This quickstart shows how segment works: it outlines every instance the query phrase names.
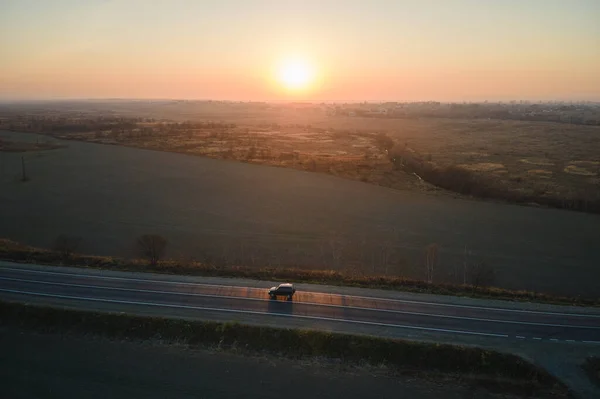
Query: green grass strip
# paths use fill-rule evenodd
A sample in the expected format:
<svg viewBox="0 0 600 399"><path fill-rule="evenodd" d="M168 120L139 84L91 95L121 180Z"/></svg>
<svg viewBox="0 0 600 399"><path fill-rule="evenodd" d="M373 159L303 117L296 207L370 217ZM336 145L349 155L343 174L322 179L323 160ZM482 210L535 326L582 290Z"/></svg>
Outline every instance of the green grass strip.
<svg viewBox="0 0 600 399"><path fill-rule="evenodd" d="M228 347L254 352L269 353L293 359L320 356L354 362L367 362L374 365L384 364L402 370L466 374L514 380L559 388L563 385L544 370L514 355L471 347L416 342L359 335L352 335L312 330L290 329L204 321L194 321L64 309L0 301L0 325L34 329L40 331L56 331L100 334L111 338L146 339L159 339L167 341L183 341L189 344Z"/></svg>

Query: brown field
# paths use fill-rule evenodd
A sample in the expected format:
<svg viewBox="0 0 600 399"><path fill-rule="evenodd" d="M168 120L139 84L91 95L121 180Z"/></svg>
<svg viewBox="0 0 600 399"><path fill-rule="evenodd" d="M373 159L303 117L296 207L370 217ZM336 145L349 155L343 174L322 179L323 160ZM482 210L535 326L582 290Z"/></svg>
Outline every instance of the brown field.
<svg viewBox="0 0 600 399"><path fill-rule="evenodd" d="M596 215L420 194L409 190L396 190L324 174L272 167L128 147L51 139L66 148L36 153L0 153L0 236L47 248L62 234L81 238L80 252L99 255L133 257L135 238L143 234L156 233L168 238L167 258L183 261L196 261L226 267L320 270L326 269L353 275L386 276L421 280L428 279L425 260L431 244L436 244L439 256L432 281L438 283L469 284L470 269L495 271L487 284L508 289L597 298L598 294L600 215ZM0 136L9 140L47 138L37 135L0 131ZM22 156L25 160L28 182L21 182Z"/></svg>
<svg viewBox="0 0 600 399"><path fill-rule="evenodd" d="M331 174L342 177L400 189L411 188L420 189L417 178L395 169L384 150L377 143L377 135L371 132L354 132L290 124L251 125L222 128L200 127L179 127L171 130L170 125L152 124L143 124L146 129L153 129L150 135L139 135L137 130L123 133L107 132L74 133L55 135L60 138L107 144L114 144L190 154L222 159L229 159L258 164L293 168L307 171Z"/></svg>
<svg viewBox="0 0 600 399"><path fill-rule="evenodd" d="M109 129L103 131L56 133L56 137L169 151L333 174L342 177L394 188L441 192L435 186L424 183L419 177L391 162L386 149L393 153L413 154L435 168L457 166L493 184L497 191L512 193L505 198L494 192L487 197L555 205L557 201L580 200L599 203L600 193L600 127L542 122L487 120L468 120L433 118L421 119L400 119L329 116L319 109L296 107L270 107L255 109L244 104L227 106L207 103L193 112L192 105L183 104L177 108L161 107L154 114L143 109L116 112L120 116L163 116L175 120L189 120L193 123L153 122L139 123L132 129ZM380 140L383 135L392 138L394 148Z"/></svg>
<svg viewBox="0 0 600 399"><path fill-rule="evenodd" d="M83 237L87 252L104 255L130 256L128 245L137 235L152 232L162 233L173 243L168 256L234 265L342 270L425 279L423 264L425 250L433 243L439 245L441 258L435 281L463 284L466 260L496 269L494 285L504 288L597 298L597 215L578 215L564 211L507 206L501 204L450 200L462 194L597 212L600 208L565 206L565 202L600 204L600 127L539 122L443 119L405 119L329 116L316 107L204 103L153 105L147 102L72 106L0 110L0 129L41 133L47 136L4 132L4 141L51 142L68 148L25 155L29 181L22 187L15 185L21 173L21 154L0 153L0 178L5 184L0 196L7 204L1 233L10 238L45 247L62 232ZM210 157L321 173L303 173L275 168L259 168L234 162L217 162ZM200 156L186 157L122 147L134 147ZM325 174L373 184L369 186L333 178ZM108 144L100 147L77 141ZM64 208L67 198L74 206ZM90 231L90 223L100 223Z"/></svg>
<svg viewBox="0 0 600 399"><path fill-rule="evenodd" d="M61 146L53 143L44 142L13 141L0 139L0 151L7 152L33 152L49 150L61 148Z"/></svg>

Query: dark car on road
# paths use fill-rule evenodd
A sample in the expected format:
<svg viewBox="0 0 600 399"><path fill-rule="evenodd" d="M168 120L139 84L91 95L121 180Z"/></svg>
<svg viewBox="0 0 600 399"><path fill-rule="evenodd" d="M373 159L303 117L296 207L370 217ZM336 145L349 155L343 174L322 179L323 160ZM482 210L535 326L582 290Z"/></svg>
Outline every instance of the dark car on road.
<svg viewBox="0 0 600 399"><path fill-rule="evenodd" d="M284 283L276 287L271 287L268 292L270 299L276 299L277 296L285 296L288 300L292 300L293 295L296 291L293 285L293 284L288 283Z"/></svg>

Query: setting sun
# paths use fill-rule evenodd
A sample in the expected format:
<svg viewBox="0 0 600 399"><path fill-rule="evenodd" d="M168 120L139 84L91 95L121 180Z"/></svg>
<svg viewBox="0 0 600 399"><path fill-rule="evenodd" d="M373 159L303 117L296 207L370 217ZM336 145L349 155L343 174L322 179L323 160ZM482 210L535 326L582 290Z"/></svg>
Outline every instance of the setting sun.
<svg viewBox="0 0 600 399"><path fill-rule="evenodd" d="M295 90L303 90L308 88L314 79L314 69L310 64L302 60L289 60L280 64L278 71L278 80L286 89Z"/></svg>

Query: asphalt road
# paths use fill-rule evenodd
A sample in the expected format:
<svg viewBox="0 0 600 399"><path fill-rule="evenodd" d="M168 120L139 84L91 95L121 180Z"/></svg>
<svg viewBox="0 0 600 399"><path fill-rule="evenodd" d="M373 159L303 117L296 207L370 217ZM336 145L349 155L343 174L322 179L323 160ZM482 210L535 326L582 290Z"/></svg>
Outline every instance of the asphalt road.
<svg viewBox="0 0 600 399"><path fill-rule="evenodd" d="M45 269L35 266L4 263L0 267L0 298L20 301L50 303L57 300L71 307L86 309L101 309L144 314L149 309L156 315L204 319L213 319L216 314L222 319L238 320L243 316L261 320L270 325L289 326L292 320L305 327L320 328L322 322L337 323L337 330L352 331L355 326L379 327L388 329L411 330L415 333L429 333L509 339L600 344L600 312L578 311L568 307L563 311L546 311L514 307L488 306L473 300L470 305L387 298L298 291L291 302L282 300L269 300L266 289L249 287L156 279L141 274L105 274L101 271L79 271L71 268L57 268Z"/></svg>

